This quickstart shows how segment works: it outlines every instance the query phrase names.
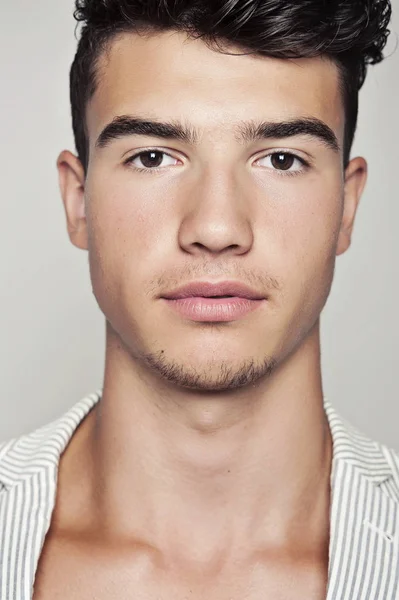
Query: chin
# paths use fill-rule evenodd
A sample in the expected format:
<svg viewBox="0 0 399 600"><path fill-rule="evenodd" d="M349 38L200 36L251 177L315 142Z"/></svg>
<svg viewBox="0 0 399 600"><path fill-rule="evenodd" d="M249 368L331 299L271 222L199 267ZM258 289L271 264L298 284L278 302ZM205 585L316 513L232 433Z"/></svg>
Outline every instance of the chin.
<svg viewBox="0 0 399 600"><path fill-rule="evenodd" d="M179 387L200 391L227 391L245 387L253 384L260 379L271 375L275 369L277 362L274 358L265 358L261 360L250 358L232 361L224 359L199 360L193 364L186 361L168 357L164 350L157 353L145 355L144 359L148 366L165 380Z"/></svg>

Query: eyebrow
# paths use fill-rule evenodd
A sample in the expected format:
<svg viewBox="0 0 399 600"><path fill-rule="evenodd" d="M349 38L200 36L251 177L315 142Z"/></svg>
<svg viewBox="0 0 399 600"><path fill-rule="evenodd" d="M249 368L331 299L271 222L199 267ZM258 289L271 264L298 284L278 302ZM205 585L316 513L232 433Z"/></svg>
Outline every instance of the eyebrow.
<svg viewBox="0 0 399 600"><path fill-rule="evenodd" d="M336 135L328 125L319 119L306 117L279 122L260 122L248 121L237 126L236 139L240 142L252 142L265 139L280 139L298 136L309 136L316 139L335 152L339 152L340 146ZM104 127L97 140L95 146L100 149L106 147L113 141L126 137L136 135L178 140L193 145L197 144L200 137L199 132L193 127L176 121L168 122L163 122L125 115L115 117L109 124Z"/></svg>

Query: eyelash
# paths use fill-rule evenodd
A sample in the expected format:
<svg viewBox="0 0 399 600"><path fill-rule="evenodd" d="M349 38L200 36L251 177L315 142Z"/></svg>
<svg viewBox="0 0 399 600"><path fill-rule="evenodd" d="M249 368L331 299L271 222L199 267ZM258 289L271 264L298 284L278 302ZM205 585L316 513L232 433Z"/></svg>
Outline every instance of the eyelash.
<svg viewBox="0 0 399 600"><path fill-rule="evenodd" d="M278 149L269 154L260 157L256 160L259 160L276 155L281 154L292 157L299 161L303 167L303 170L295 171L272 169L278 176L297 176L310 169L312 164L293 152L282 149ZM132 166L132 162L137 158L148 153L153 152L161 153L172 158L174 158L170 153L158 148L148 148L140 151L127 159L123 164L129 167L140 173L151 174L156 174L166 168L164 167L157 167L149 168Z"/></svg>

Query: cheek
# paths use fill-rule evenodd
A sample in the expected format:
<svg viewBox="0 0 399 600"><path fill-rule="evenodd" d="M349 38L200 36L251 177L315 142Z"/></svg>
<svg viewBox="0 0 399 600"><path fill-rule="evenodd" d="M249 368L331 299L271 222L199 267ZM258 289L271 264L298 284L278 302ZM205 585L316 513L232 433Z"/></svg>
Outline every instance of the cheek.
<svg viewBox="0 0 399 600"><path fill-rule="evenodd" d="M168 204L166 194L161 195L152 191L150 186L133 184L128 180L120 182L115 177L111 185L101 185L101 181L97 182L96 186L89 188L90 221L89 226L93 234L100 235L104 244L109 251L125 248L134 248L138 251L147 251L154 242L161 223L165 222L165 215Z"/></svg>
<svg viewBox="0 0 399 600"><path fill-rule="evenodd" d="M309 177L305 180L286 183L274 192L268 211L279 241L279 251L283 257L289 257L303 265L313 261L317 261L320 255L331 254L332 247L336 245L342 216L343 202L343 187L336 173L332 172L323 178L317 177Z"/></svg>
<svg viewBox="0 0 399 600"><path fill-rule="evenodd" d="M177 226L177 215L173 214L170 195L166 186L156 191L149 184L132 186L130 182L113 182L113 186L107 185L105 181L98 180L95 185L88 186L87 219L89 235L89 259L94 291L103 294L120 295L125 287L129 284L131 292L142 292L142 283L151 276L151 270L158 266L168 246L173 248L174 240L174 230Z"/></svg>
<svg viewBox="0 0 399 600"><path fill-rule="evenodd" d="M334 270L339 229L341 224L343 201L343 190L337 177L336 180L323 183L316 182L301 189L300 185L293 183L290 191L279 198L277 202L273 202L267 215L268 225L264 223L264 229L272 227L274 240L272 261L274 272L282 274L284 292L280 300L285 303L288 311L303 311L307 314L317 312L325 302L331 287ZM268 253L267 242L264 251Z"/></svg>

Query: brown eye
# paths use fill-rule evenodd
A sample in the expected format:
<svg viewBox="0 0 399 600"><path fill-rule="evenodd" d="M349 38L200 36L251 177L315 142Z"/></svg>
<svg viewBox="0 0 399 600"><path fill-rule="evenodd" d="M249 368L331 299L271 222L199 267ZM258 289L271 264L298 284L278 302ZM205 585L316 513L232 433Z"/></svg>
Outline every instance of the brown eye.
<svg viewBox="0 0 399 600"><path fill-rule="evenodd" d="M127 160L125 164L131 164L139 170L154 170L165 167L172 166L176 165L177 160L165 152L160 150L150 149L138 153Z"/></svg>
<svg viewBox="0 0 399 600"><path fill-rule="evenodd" d="M258 166L265 167L269 170L275 173L279 173L281 175L291 175L304 173L312 166L307 161L292 152L281 150L282 151L277 150L257 160L256 163Z"/></svg>
<svg viewBox="0 0 399 600"><path fill-rule="evenodd" d="M287 170L291 169L294 164L296 157L290 154L284 153L276 153L271 156L271 162L274 168L278 170Z"/></svg>
<svg viewBox="0 0 399 600"><path fill-rule="evenodd" d="M142 165L146 168L155 168L159 167L162 163L164 153L160 151L151 151L153 150L141 153L137 158L139 158Z"/></svg>

